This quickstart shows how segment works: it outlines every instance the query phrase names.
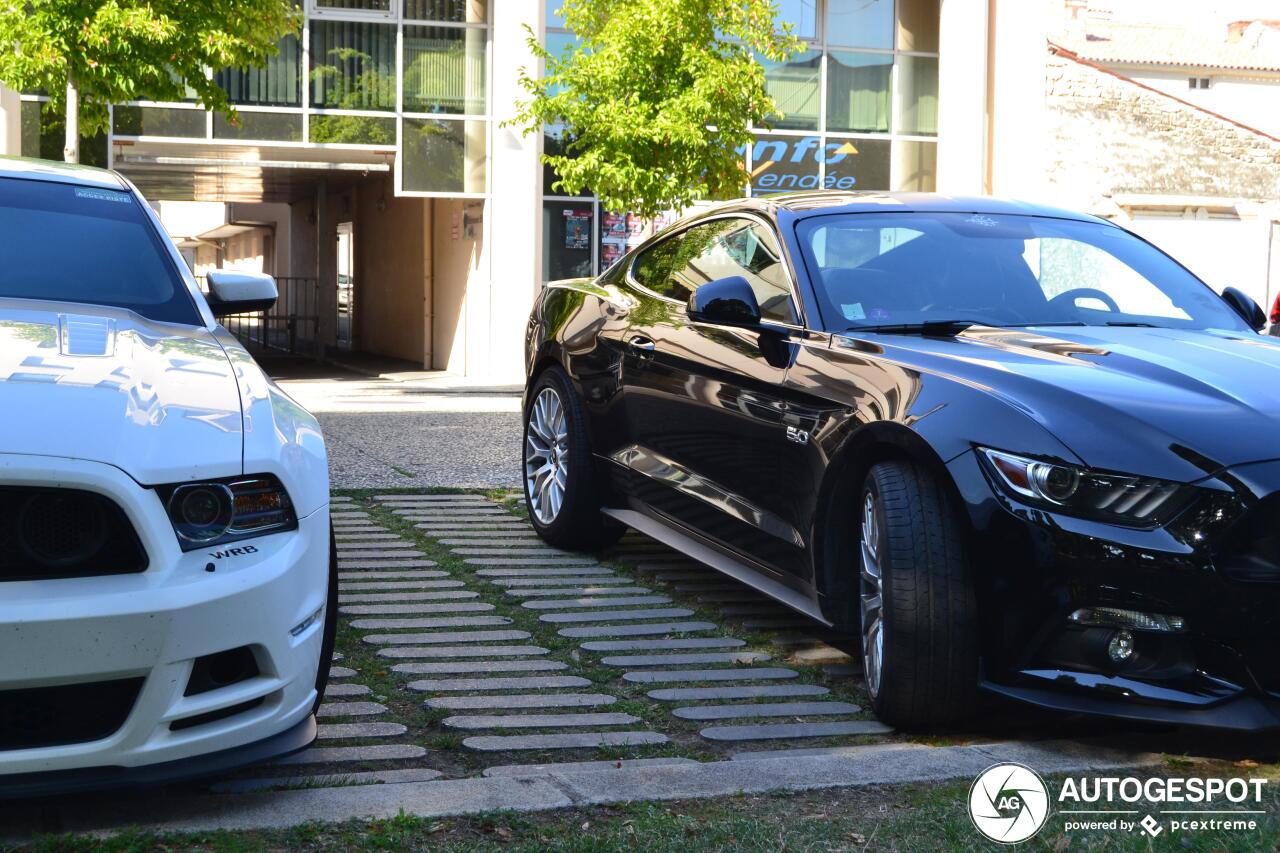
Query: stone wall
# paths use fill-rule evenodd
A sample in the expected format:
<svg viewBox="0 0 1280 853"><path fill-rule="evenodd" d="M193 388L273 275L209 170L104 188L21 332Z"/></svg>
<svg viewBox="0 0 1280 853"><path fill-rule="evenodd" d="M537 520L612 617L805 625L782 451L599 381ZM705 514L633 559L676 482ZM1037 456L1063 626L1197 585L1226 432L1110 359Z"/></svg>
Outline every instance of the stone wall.
<svg viewBox="0 0 1280 853"><path fill-rule="evenodd" d="M1280 200L1280 141L1055 52L1049 56L1046 72L1047 142L1044 161L1049 189L1056 203L1078 209L1092 209L1103 199L1118 194L1151 194L1189 196L1215 196L1262 201Z"/></svg>

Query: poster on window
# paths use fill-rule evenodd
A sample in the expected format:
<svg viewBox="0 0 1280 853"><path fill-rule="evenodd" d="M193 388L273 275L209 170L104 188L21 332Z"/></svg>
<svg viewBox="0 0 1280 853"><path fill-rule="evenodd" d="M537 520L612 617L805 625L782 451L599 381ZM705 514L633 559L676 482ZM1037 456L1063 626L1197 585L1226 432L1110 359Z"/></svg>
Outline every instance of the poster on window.
<svg viewBox="0 0 1280 853"><path fill-rule="evenodd" d="M627 234L627 216L623 214L607 212L603 214L603 230L602 239L609 240L625 241Z"/></svg>
<svg viewBox="0 0 1280 853"><path fill-rule="evenodd" d="M565 248L576 250L585 250L590 248L592 214L590 210L576 210L568 209L564 211L565 221Z"/></svg>
<svg viewBox="0 0 1280 853"><path fill-rule="evenodd" d="M606 269L618 260L624 254L624 247L616 243L601 243L600 254L601 270Z"/></svg>

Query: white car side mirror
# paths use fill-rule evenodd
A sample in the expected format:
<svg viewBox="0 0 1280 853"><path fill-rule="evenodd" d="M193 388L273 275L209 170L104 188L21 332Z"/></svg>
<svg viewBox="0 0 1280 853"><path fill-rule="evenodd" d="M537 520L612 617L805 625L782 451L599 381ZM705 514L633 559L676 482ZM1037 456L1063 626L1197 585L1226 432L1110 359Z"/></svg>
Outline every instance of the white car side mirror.
<svg viewBox="0 0 1280 853"><path fill-rule="evenodd" d="M215 316L224 316L241 313L269 310L279 298L276 283L272 276L260 273L225 270L215 270L207 274L209 305Z"/></svg>

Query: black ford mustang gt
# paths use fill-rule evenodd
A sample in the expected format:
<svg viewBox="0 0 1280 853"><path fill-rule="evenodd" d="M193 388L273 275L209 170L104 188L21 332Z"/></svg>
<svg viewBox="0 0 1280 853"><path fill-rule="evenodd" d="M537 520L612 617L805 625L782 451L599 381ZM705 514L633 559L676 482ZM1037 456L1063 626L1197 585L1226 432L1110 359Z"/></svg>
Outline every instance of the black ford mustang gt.
<svg viewBox="0 0 1280 853"><path fill-rule="evenodd" d="M1252 300L1232 288L1220 296L1159 250L1111 223L1083 215L1017 203L925 195L813 193L731 203L682 221L635 249L597 279L554 283L540 295L528 325L524 468L532 524L547 542L570 548L598 548L630 525L826 624L861 633L867 687L876 715L902 729L927 730L963 720L983 689L1043 706L1118 717L1243 729L1280 727L1280 343L1256 334L1266 320Z"/></svg>

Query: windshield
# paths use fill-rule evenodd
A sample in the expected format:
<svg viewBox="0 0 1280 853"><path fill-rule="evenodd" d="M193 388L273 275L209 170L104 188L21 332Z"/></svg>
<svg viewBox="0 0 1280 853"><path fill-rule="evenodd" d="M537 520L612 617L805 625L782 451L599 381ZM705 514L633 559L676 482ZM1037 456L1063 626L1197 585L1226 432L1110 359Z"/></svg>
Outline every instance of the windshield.
<svg viewBox="0 0 1280 853"><path fill-rule="evenodd" d="M836 331L874 327L897 327L956 321L996 326L1068 325L1131 325L1191 329L1249 330L1243 320L1209 288L1163 253L1120 229L1105 224L1017 215L957 213L877 213L815 216L797 223L798 240L815 286L826 328Z"/></svg>
<svg viewBox="0 0 1280 853"><path fill-rule="evenodd" d="M123 307L155 321L200 325L201 321L193 301L149 218L130 192L45 181L2 178L0 182L0 297L61 301Z"/></svg>

